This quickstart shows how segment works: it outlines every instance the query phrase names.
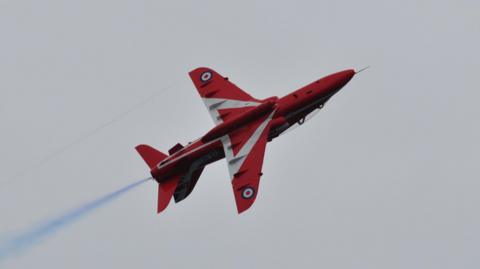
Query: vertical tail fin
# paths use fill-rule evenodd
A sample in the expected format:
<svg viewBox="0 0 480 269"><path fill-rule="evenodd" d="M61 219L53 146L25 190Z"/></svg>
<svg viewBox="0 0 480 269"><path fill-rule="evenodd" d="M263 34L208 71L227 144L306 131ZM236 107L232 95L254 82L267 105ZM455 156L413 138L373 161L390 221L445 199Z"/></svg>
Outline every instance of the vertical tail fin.
<svg viewBox="0 0 480 269"><path fill-rule="evenodd" d="M151 168L155 167L158 163L167 158L167 155L159 151L148 145L142 144L135 147L135 148L140 155L150 168Z"/></svg>

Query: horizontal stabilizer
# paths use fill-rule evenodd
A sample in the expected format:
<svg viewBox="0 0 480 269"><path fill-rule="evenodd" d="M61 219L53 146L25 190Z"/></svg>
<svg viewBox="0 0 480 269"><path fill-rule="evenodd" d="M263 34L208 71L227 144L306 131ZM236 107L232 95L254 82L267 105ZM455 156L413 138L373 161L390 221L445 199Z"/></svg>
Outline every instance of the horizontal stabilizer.
<svg viewBox="0 0 480 269"><path fill-rule="evenodd" d="M167 158L167 155L159 151L148 145L142 144L135 147L135 148L140 155L150 168L151 168L155 167L158 163Z"/></svg>
<svg viewBox="0 0 480 269"><path fill-rule="evenodd" d="M174 193L180 179L181 178L177 176L159 184L158 191L157 213L161 213L164 209L165 210L169 203Z"/></svg>

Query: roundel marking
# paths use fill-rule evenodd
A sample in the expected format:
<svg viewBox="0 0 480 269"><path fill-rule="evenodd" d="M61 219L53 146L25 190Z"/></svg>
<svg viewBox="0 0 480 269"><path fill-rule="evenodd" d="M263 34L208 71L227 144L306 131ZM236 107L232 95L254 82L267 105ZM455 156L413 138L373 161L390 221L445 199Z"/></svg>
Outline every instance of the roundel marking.
<svg viewBox="0 0 480 269"><path fill-rule="evenodd" d="M202 82L206 82L210 80L212 77L212 73L210 71L206 71L204 72L200 75L200 79Z"/></svg>
<svg viewBox="0 0 480 269"><path fill-rule="evenodd" d="M255 193L255 190L251 187L246 187L246 188L242 190L242 198L247 199L249 199L253 197Z"/></svg>

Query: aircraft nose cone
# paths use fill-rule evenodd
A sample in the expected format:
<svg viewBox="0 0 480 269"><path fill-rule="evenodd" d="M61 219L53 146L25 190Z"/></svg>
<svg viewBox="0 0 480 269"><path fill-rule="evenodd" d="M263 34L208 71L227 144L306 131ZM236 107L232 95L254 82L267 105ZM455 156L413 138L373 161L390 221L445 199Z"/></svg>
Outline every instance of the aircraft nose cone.
<svg viewBox="0 0 480 269"><path fill-rule="evenodd" d="M323 86L320 86L325 90L321 90L326 94L335 93L348 83L353 77L355 75L355 71L353 69L350 69L342 71L330 75L325 77L318 81L316 82Z"/></svg>
<svg viewBox="0 0 480 269"><path fill-rule="evenodd" d="M341 71L331 75L334 82L338 87L342 87L348 83L353 77L355 75L355 71L353 69L349 69L347 70Z"/></svg>

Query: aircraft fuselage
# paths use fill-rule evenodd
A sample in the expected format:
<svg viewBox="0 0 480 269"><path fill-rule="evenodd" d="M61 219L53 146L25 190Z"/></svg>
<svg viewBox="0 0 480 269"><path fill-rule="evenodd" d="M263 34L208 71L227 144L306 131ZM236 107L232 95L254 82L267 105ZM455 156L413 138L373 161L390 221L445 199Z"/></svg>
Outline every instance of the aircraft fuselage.
<svg viewBox="0 0 480 269"><path fill-rule="evenodd" d="M281 98L276 97L272 97L265 99L263 104L253 108L233 119L225 122L215 127L205 135L175 152L151 169L151 174L154 179L160 183L176 175L183 174L191 175L196 171L211 163L224 158L225 155L221 140L223 136L241 129L247 124L263 115L273 112L272 123L268 136L268 141L270 141L278 136L293 125L297 123L301 124L307 115L313 111L320 108L337 92L350 81L355 74L354 70L349 69L329 75L313 82Z"/></svg>

